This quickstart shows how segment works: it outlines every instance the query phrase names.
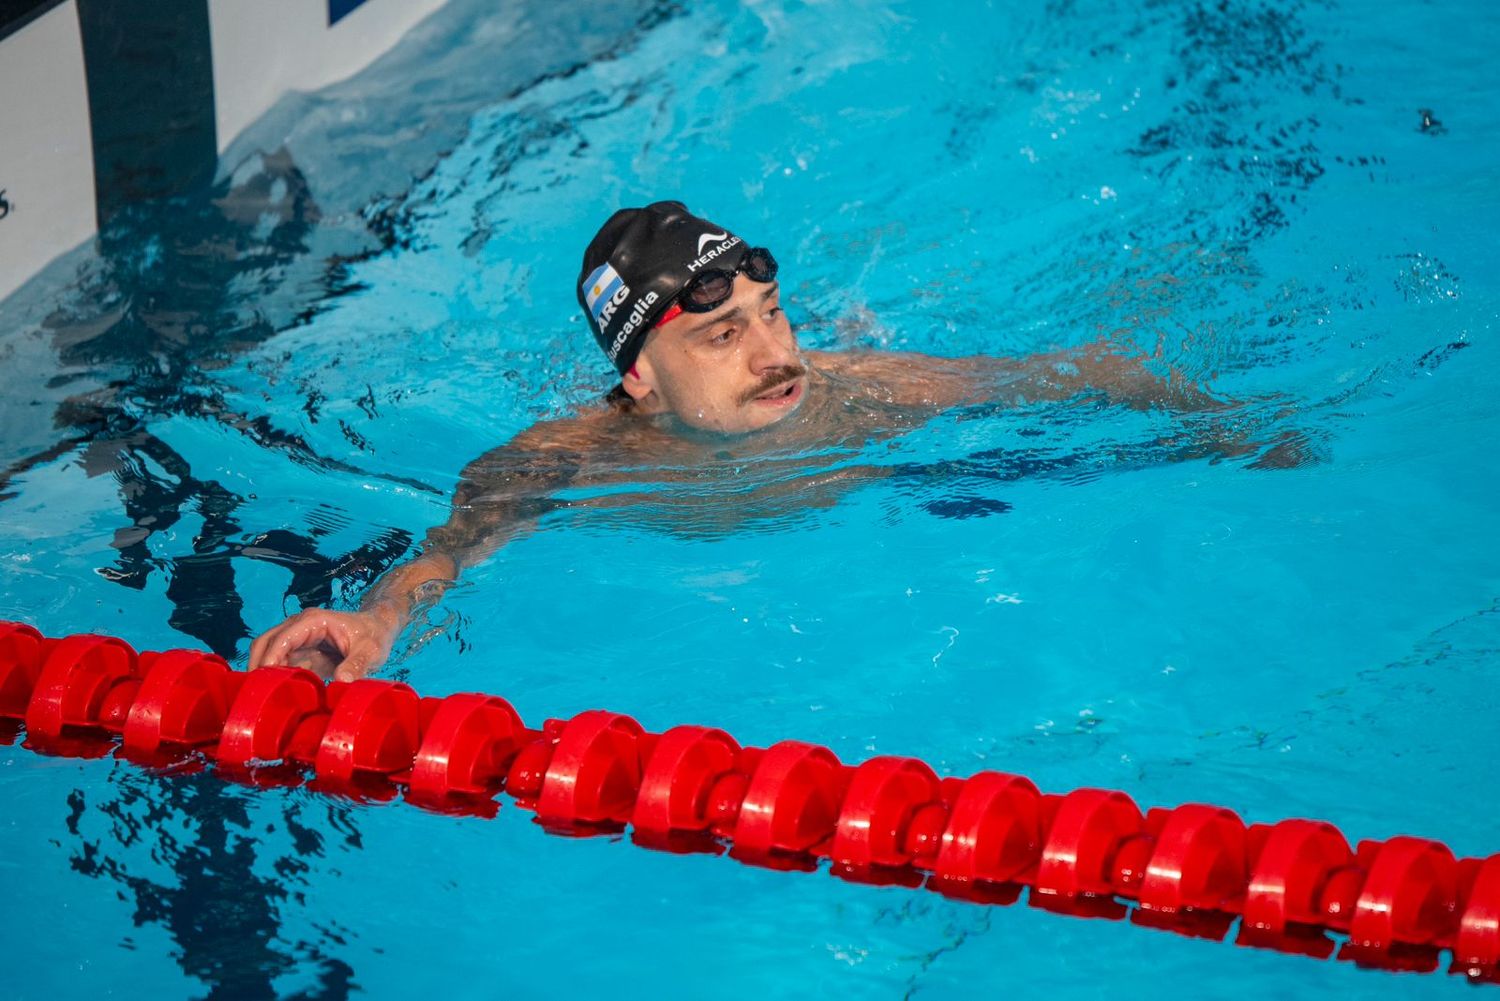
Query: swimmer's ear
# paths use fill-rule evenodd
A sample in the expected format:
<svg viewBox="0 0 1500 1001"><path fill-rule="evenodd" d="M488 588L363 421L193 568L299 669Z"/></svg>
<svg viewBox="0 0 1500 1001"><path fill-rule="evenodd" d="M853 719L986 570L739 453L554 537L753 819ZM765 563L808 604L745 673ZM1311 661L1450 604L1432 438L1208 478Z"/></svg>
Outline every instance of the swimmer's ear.
<svg viewBox="0 0 1500 1001"><path fill-rule="evenodd" d="M655 383L654 370L648 359L641 355L636 361L621 377L622 386L627 394L639 404L645 404L655 392Z"/></svg>

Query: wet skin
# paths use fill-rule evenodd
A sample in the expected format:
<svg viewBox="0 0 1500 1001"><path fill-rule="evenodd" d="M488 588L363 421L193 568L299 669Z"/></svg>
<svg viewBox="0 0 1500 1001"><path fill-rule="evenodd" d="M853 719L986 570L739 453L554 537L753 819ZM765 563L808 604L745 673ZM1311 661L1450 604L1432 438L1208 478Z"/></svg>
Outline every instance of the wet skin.
<svg viewBox="0 0 1500 1001"><path fill-rule="evenodd" d="M556 507L629 504L629 489L586 501L555 501L563 488L734 479L751 463L759 481L717 503L741 509L753 501L813 506L831 503L842 489L881 474L866 467L838 466L839 450L850 454L870 441L897 436L954 407L980 403L1017 405L1089 394L1123 406L1179 412L1222 410L1226 405L1177 377L1164 379L1145 369L1140 359L1111 352L1106 345L1015 359L980 356L949 360L912 353L802 352L782 308L777 283L757 284L741 274L728 301L710 314L684 313L651 332L638 359L609 402L571 417L538 424L466 466L447 522L429 532L418 557L389 571L369 589L357 613L309 608L255 639L248 666L291 663L343 681L361 677L382 664L407 623L471 565L478 563ZM1226 441L1220 454L1238 454L1254 446ZM684 495L688 504L705 499L689 490Z"/></svg>

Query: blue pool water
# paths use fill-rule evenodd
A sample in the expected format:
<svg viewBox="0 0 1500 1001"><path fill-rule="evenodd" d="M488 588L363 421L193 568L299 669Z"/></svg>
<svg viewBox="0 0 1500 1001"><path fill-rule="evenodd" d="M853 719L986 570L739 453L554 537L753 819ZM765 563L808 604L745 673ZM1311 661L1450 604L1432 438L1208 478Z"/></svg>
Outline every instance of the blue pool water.
<svg viewBox="0 0 1500 1001"><path fill-rule="evenodd" d="M1111 339L1209 387L1250 440L1284 447L1213 463L1158 440L1196 432L1182 417L1075 405L949 413L891 441L846 445L838 460L927 470L869 482L817 504L746 510L724 476L593 514L555 515L464 578L385 672L430 695L473 689L506 695L529 722L607 705L657 730L681 722L718 724L749 745L791 737L827 744L847 762L886 752L923 757L945 774L1015 770L1049 790L1120 787L1142 804L1223 803L1251 821L1318 816L1356 838L1418 833L1475 856L1500 850L1494 794L1499 774L1500 533L1496 533L1500 114L1490 57L1500 12L1477 3L1161 2L611 4L576 11L454 3L354 80L284 101L227 150L214 191L132 214L0 304L0 349L10 385L0 405L0 615L58 633L112 631L144 650L191 644L243 659L249 638L307 602L345 605L441 519L463 463L533 423L584 407L611 383L572 299L581 246L614 207L674 196L775 251L805 345L1015 355ZM619 838L552 838L510 805L491 822L220 782L211 775L51 757L0 745L2 940L9 996L490 996L959 997L1014 990L1070 996L1451 996L1459 978L1389 974L1099 922L641 850Z"/></svg>

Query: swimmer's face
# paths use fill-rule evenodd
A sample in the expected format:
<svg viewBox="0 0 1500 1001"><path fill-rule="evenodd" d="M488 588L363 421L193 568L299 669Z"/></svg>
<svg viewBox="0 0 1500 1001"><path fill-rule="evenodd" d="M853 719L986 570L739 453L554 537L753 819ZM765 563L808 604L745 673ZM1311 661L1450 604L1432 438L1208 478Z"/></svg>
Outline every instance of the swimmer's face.
<svg viewBox="0 0 1500 1001"><path fill-rule="evenodd" d="M807 390L807 374L800 360L796 339L779 301L779 284L757 282L738 274L729 300L710 313L682 313L650 334L636 363L637 377L625 376L624 388L650 411L669 410L692 427L728 433L744 433L771 425L791 415L801 403Z"/></svg>

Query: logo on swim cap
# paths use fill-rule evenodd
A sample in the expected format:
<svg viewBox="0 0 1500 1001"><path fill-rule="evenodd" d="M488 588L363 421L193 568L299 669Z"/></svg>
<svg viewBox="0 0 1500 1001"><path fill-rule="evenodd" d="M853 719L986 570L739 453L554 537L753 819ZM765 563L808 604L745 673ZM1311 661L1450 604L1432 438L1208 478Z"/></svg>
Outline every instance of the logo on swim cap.
<svg viewBox="0 0 1500 1001"><path fill-rule="evenodd" d="M687 271L691 274L695 273L717 257L741 243L739 236L729 236L725 234L705 234L704 238L699 241L699 256L686 264ZM723 239L721 243L703 252L704 240Z"/></svg>
<svg viewBox="0 0 1500 1001"><path fill-rule="evenodd" d="M585 304L599 329L606 327L617 307L629 297L630 291L619 274L608 261L589 274L584 284L584 296Z"/></svg>
<svg viewBox="0 0 1500 1001"><path fill-rule="evenodd" d="M705 233L699 238L697 246L697 254L702 255L705 247L710 243L715 242L720 242L726 240L728 236L727 232L720 232L718 233Z"/></svg>
<svg viewBox="0 0 1500 1001"><path fill-rule="evenodd" d="M660 295L655 291L649 291L636 301L626 321L606 352L610 362L616 361L620 351L631 333L637 330L646 316L646 311L658 301Z"/></svg>

